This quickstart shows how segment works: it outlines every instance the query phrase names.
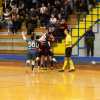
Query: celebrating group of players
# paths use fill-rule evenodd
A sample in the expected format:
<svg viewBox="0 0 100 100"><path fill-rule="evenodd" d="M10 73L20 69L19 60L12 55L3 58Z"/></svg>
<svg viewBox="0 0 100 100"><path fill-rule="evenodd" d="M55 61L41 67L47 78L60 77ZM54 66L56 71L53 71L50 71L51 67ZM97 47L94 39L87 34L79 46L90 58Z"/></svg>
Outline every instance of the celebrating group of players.
<svg viewBox="0 0 100 100"><path fill-rule="evenodd" d="M48 60L52 67L53 65L53 61L55 61L57 60L53 58L53 53L51 44L55 41L55 39L53 35L53 32L51 27L47 27L49 28L46 28L46 32L41 34L41 35L38 40L37 38L36 40L35 35L36 34L32 34L31 38L26 39L28 38L26 38L24 33L22 31L22 36L24 40L28 43L27 58L26 63L30 64L32 65L32 69L33 71L35 64L36 66L36 61L38 65L39 66L43 68L47 69L48 64ZM75 67L73 62L71 58L73 45L72 45L71 30L70 32L67 28L64 30L65 38L65 58L63 66L61 70L58 71L60 72L64 72L67 66L69 72L75 71Z"/></svg>
<svg viewBox="0 0 100 100"><path fill-rule="evenodd" d="M39 66L43 68L47 69L47 65L50 63L52 67L53 65L53 61L55 61L57 60L53 58L53 53L51 44L55 41L55 39L52 33L52 29L53 28L49 27L47 28L46 29L46 30L44 34L43 32L39 38L37 40L35 35L34 32L31 36L31 38L26 38L25 34L23 33L25 32L22 32L22 36L23 38L27 43L28 44L27 57L26 63L29 64L31 64L32 68L33 71L35 65L37 64L37 66Z"/></svg>

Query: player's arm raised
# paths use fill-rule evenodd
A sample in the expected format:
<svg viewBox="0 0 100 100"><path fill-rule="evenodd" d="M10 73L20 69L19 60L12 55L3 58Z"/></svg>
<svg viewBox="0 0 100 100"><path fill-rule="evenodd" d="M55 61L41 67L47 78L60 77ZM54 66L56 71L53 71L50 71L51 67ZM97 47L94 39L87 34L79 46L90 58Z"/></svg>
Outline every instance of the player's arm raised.
<svg viewBox="0 0 100 100"><path fill-rule="evenodd" d="M27 39L24 32L20 33L22 34L23 41L24 39L26 42Z"/></svg>

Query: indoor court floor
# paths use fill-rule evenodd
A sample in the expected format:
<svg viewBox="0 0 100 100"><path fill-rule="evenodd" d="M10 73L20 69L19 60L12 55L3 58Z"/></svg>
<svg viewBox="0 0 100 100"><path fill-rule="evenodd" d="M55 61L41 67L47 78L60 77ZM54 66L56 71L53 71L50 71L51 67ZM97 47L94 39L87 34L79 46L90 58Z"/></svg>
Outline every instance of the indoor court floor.
<svg viewBox="0 0 100 100"><path fill-rule="evenodd" d="M36 67L33 73L30 68L25 66L25 64L23 64L16 62L0 62L0 100L100 100L100 65L76 65L76 71L74 72L69 72L65 71L64 73L62 72L58 72L58 70L38 70Z"/></svg>

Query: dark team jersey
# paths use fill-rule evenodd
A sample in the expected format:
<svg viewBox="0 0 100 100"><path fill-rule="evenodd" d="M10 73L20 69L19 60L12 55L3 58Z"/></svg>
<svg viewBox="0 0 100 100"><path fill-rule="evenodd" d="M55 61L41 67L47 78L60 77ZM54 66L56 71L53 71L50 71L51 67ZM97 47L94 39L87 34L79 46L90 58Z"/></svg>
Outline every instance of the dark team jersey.
<svg viewBox="0 0 100 100"><path fill-rule="evenodd" d="M39 44L37 40L35 40L27 39L26 41L28 44L28 50L38 49L39 48Z"/></svg>
<svg viewBox="0 0 100 100"><path fill-rule="evenodd" d="M47 46L48 46L48 38L47 40L48 36L47 33L45 33L39 38L40 48L44 47L43 48Z"/></svg>

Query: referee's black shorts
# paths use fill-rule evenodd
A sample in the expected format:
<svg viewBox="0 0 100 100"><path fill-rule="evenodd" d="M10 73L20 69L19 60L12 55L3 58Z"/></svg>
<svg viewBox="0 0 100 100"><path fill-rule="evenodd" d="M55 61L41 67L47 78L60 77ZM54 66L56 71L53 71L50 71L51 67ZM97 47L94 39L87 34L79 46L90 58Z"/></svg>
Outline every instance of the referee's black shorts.
<svg viewBox="0 0 100 100"><path fill-rule="evenodd" d="M72 52L72 48L70 47L69 47L65 49L65 57L71 57Z"/></svg>

